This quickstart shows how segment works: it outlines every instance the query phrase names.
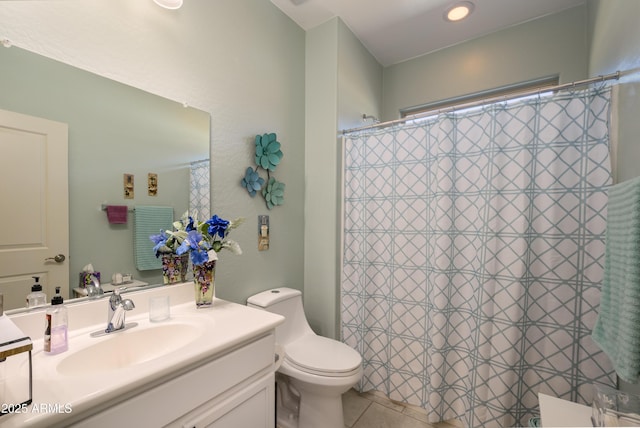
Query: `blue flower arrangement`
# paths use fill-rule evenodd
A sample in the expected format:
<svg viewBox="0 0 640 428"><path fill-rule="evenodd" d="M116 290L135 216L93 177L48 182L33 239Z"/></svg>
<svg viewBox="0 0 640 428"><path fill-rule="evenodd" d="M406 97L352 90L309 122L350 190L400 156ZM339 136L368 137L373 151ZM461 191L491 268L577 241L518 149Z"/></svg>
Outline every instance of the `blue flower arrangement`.
<svg viewBox="0 0 640 428"><path fill-rule="evenodd" d="M277 141L277 137L275 133L264 134L255 136L255 158L256 168L248 167L245 172L245 175L241 182L242 187L246 189L251 197L254 197L258 191L262 189L261 193L264 198L268 208L271 209L275 206L283 204L285 184L270 176L270 171L275 171L283 156L281 149L281 144ZM258 167L267 171L267 180L265 181L258 173Z"/></svg>
<svg viewBox="0 0 640 428"><path fill-rule="evenodd" d="M189 254L191 260L194 265L201 265L208 261L217 260L217 253L223 249L227 249L235 254L243 254L240 245L236 242L227 238L230 231L241 225L245 219L239 218L232 221L225 220L216 215L212 216L209 220L203 222L197 221L185 213L180 220L173 223L174 230L165 230L156 235L151 235L150 239L155 245L153 249L158 257L163 254L174 254L178 255Z"/></svg>

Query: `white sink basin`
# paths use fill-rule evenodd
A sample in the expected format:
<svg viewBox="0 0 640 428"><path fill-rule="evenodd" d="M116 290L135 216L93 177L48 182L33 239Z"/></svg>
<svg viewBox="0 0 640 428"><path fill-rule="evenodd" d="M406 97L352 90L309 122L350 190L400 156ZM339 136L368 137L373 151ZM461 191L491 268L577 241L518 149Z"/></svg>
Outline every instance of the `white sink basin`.
<svg viewBox="0 0 640 428"><path fill-rule="evenodd" d="M138 326L126 331L111 333L100 338L93 338L81 339L91 341L89 345L77 351L69 350L69 355L60 361L57 366L58 373L69 376L75 376L116 370L129 367L156 359L187 345L202 336L204 329L197 324L174 322L164 324L147 326L143 327Z"/></svg>

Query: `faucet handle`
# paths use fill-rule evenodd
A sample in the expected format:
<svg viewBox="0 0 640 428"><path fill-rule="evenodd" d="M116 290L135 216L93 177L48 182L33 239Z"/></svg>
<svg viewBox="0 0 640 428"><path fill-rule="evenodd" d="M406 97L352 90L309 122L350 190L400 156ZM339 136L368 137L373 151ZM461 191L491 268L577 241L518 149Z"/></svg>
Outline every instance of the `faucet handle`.
<svg viewBox="0 0 640 428"><path fill-rule="evenodd" d="M101 286L99 278L92 272L89 277L90 281L86 286L87 295L89 299L96 299L101 298L104 292Z"/></svg>
<svg viewBox="0 0 640 428"><path fill-rule="evenodd" d="M127 287L122 286L124 287L115 288L113 291L114 294L118 296L120 295L120 293L128 289L127 288Z"/></svg>
<svg viewBox="0 0 640 428"><path fill-rule="evenodd" d="M109 298L109 304L112 310L115 310L118 305L122 302L122 298L120 294L122 291L126 290L126 287L121 287L119 288L115 288Z"/></svg>

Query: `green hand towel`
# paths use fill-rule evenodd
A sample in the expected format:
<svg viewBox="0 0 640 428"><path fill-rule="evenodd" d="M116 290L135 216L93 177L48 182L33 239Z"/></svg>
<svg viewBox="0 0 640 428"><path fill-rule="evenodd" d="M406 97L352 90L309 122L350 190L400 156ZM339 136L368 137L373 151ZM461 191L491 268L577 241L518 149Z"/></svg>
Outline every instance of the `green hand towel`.
<svg viewBox="0 0 640 428"><path fill-rule="evenodd" d="M610 358L619 377L628 382L635 383L640 375L640 177L610 187L609 193L605 253L605 261L600 310L592 334L592 338Z"/></svg>
<svg viewBox="0 0 640 428"><path fill-rule="evenodd" d="M172 225L174 218L173 207L157 206L136 206L134 212L134 250L136 266L138 270L147 270L162 269L162 260L156 257L153 251L154 243L150 240L150 236L159 234L161 230L172 230Z"/></svg>

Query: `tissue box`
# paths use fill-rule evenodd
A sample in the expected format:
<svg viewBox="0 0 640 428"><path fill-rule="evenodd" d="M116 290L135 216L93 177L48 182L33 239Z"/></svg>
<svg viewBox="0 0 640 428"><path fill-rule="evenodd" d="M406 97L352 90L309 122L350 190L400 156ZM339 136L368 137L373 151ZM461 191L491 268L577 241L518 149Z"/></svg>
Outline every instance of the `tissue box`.
<svg viewBox="0 0 640 428"><path fill-rule="evenodd" d="M91 272L93 273L85 272L80 272L79 277L79 286L82 288L87 288L85 287L89 284L93 284L92 283L91 275L95 276L100 282L100 272Z"/></svg>
<svg viewBox="0 0 640 428"><path fill-rule="evenodd" d="M592 410L592 422L594 427L607 427L620 426L635 427L640 426L640 396L634 394L621 391L602 385L594 385L594 394Z"/></svg>

